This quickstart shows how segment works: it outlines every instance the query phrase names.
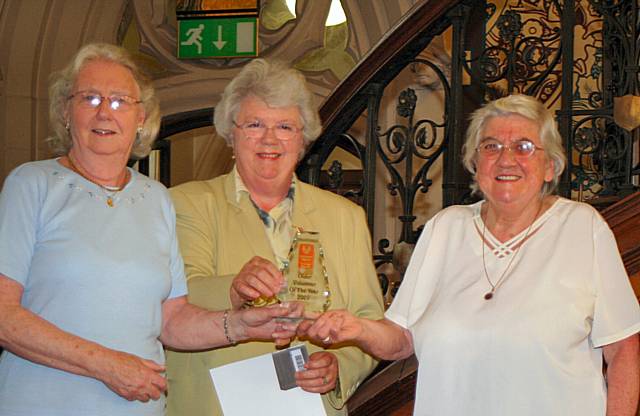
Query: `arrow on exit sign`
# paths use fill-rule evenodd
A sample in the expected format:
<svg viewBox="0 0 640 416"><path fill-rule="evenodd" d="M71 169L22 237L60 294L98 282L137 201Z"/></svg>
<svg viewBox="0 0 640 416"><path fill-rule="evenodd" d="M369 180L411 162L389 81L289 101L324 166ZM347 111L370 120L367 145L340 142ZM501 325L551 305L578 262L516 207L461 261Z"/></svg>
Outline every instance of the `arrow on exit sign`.
<svg viewBox="0 0 640 416"><path fill-rule="evenodd" d="M194 58L227 57L257 56L257 31L258 17L237 17L235 18L191 19L178 21L179 34L178 43L178 58Z"/></svg>

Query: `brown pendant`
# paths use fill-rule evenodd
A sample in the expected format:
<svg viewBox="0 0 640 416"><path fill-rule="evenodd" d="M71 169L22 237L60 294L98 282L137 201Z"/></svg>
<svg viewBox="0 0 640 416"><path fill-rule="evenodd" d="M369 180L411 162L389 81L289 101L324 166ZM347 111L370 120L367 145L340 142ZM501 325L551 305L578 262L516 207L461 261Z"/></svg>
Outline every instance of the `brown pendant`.
<svg viewBox="0 0 640 416"><path fill-rule="evenodd" d="M114 205L114 204L113 200L111 196L108 196L106 202L109 207L113 207Z"/></svg>
<svg viewBox="0 0 640 416"><path fill-rule="evenodd" d="M493 292L488 292L484 295L484 299L486 300L489 300L493 298Z"/></svg>

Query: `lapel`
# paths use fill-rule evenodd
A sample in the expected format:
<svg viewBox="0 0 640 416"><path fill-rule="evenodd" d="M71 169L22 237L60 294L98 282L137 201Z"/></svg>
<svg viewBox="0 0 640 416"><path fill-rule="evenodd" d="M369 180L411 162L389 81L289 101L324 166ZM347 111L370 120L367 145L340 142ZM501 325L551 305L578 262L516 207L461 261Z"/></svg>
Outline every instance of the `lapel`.
<svg viewBox="0 0 640 416"><path fill-rule="evenodd" d="M235 178L233 172L227 175L224 185L225 191L225 196L230 210L234 215L230 216L228 220L237 222L237 226L242 234L237 240L237 244L248 244L251 252L258 256L267 259L275 264L275 259L270 245L265 233L264 225L258 215L255 208L247 195L242 195L239 202L236 201L235 182Z"/></svg>
<svg viewBox="0 0 640 416"><path fill-rule="evenodd" d="M296 192L292 219L293 225L301 227L305 230L319 232L318 224L312 220L316 218L314 214L316 207L311 190L311 186L304 183L297 178L296 179Z"/></svg>

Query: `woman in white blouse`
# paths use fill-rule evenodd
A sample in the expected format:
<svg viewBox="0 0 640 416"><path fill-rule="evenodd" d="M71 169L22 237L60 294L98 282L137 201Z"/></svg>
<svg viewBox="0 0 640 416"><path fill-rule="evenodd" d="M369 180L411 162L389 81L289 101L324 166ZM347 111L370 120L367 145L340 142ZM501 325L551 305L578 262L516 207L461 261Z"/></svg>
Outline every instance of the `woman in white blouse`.
<svg viewBox="0 0 640 416"><path fill-rule="evenodd" d="M474 176L473 188L485 199L471 206L454 206L444 209L426 224L396 298L382 320L359 319L344 311L328 311L314 323L306 322L298 330L326 344L351 342L380 359L403 359L414 353L420 361L414 415L560 415L635 415L640 388L639 351L640 312L611 231L593 207L552 195L566 162L561 139L551 113L534 98L515 94L492 102L473 113L464 148L464 165ZM603 357L607 368L603 375Z"/></svg>

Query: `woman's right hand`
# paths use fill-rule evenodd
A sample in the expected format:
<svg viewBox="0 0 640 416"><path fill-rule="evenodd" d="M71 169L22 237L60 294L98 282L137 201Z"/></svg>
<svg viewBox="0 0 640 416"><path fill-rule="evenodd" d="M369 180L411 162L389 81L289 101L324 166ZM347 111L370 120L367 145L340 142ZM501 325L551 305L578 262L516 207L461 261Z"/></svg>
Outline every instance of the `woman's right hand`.
<svg viewBox="0 0 640 416"><path fill-rule="evenodd" d="M166 391L167 383L163 375L165 368L161 365L124 352L113 350L66 332L25 308L21 304L23 285L0 273L0 317L0 344L13 353L29 361L79 375L94 378L102 382L111 390L126 399L143 401L156 400ZM39 337L32 337L35 332Z"/></svg>
<svg viewBox="0 0 640 416"><path fill-rule="evenodd" d="M306 337L320 344L329 345L349 341L357 341L363 332L363 321L346 310L331 310L317 316L310 316L308 313L306 316L313 319L306 319L301 322L298 327L297 334L302 337Z"/></svg>
<svg viewBox="0 0 640 416"><path fill-rule="evenodd" d="M230 297L233 308L237 309L247 302L252 301L262 296L266 298L272 297L278 294L283 284L284 280L282 274L275 265L268 260L257 256L255 256L245 264L233 280L230 290Z"/></svg>
<svg viewBox="0 0 640 416"><path fill-rule="evenodd" d="M305 315L306 319L299 324L297 331L298 336L308 338L326 347L330 345L346 342L356 345L364 351L378 359L387 360L394 360L407 358L414 353L413 338L410 331L387 319L373 320L358 317L345 310L330 310L318 316Z"/></svg>
<svg viewBox="0 0 640 416"><path fill-rule="evenodd" d="M117 351L109 350L107 361L101 369L99 379L111 390L120 396L130 401L136 401L147 402L150 400L158 400L165 392L167 388L167 382L164 375L165 367L151 360L144 359L128 353Z"/></svg>
<svg viewBox="0 0 640 416"><path fill-rule="evenodd" d="M239 341L244 341L248 339L257 340L273 340L277 346L283 346L289 344L296 334L297 324L296 320L289 321L287 318L298 318L302 316L304 308L302 304L295 302L290 302L281 304L254 308L248 308L237 311L231 311L229 314L229 331L233 339ZM277 318L285 318L283 321Z"/></svg>

